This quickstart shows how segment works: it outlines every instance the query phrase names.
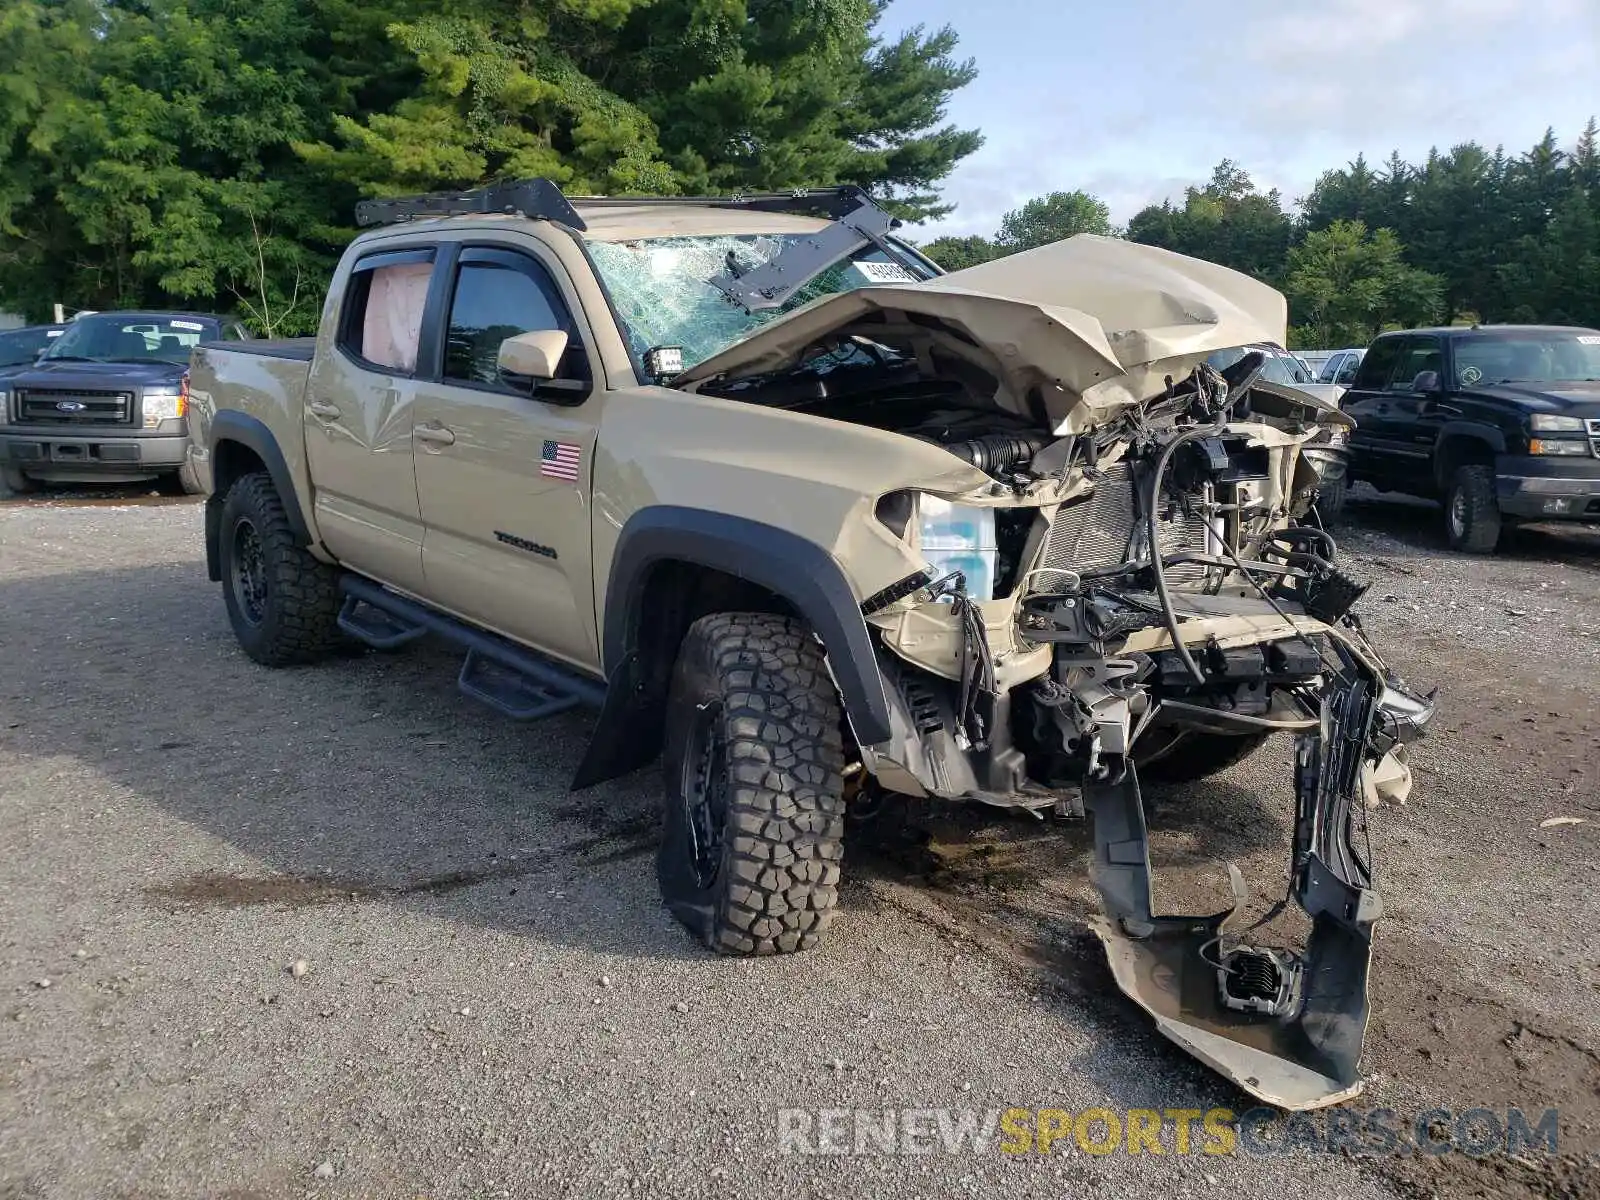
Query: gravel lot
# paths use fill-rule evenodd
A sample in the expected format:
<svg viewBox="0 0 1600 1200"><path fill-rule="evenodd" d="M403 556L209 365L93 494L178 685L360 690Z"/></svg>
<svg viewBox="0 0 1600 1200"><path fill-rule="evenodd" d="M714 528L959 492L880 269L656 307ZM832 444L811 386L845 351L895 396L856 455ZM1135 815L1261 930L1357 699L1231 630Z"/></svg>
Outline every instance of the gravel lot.
<svg viewBox="0 0 1600 1200"><path fill-rule="evenodd" d="M1116 991L1082 916L1091 910L1083 829L939 813L909 831L887 823L853 847L843 916L823 951L774 961L716 960L693 946L658 903L652 869L654 780L649 771L574 797L565 790L588 728L580 716L523 729L458 696L452 655L434 648L272 674L239 654L203 565L199 507L122 491L98 498L0 501L0 1197L535 1196L1328 1196L1600 1195L1600 674L1600 534L1525 530L1490 561L1445 553L1432 507L1357 495L1341 541L1372 589L1362 611L1403 675L1442 694L1434 735L1416 749L1417 792L1373 822L1388 917L1379 927L1363 1106L1562 1109L1559 1158L1124 1157L971 1155L810 1157L777 1154L777 1108L1250 1107L1248 1099L1165 1043ZM1289 814L1286 741L1205 786L1151 794L1163 900L1208 907L1226 892L1221 862L1238 861L1265 903L1282 878Z"/></svg>

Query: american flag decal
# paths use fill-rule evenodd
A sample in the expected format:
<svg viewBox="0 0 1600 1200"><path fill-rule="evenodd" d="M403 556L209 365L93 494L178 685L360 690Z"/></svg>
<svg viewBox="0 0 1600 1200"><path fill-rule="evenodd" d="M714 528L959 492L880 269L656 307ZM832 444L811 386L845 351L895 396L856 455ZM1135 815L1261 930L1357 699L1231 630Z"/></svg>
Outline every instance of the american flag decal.
<svg viewBox="0 0 1600 1200"><path fill-rule="evenodd" d="M542 449L540 467L541 474L553 478L575 482L579 476L581 461L581 451L579 445L553 440L544 440Z"/></svg>

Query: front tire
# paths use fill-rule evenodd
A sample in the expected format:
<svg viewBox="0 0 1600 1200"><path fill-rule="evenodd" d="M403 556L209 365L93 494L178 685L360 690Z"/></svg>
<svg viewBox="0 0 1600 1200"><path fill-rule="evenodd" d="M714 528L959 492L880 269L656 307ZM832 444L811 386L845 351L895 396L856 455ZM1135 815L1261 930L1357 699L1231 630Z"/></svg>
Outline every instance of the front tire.
<svg viewBox="0 0 1600 1200"><path fill-rule="evenodd" d="M293 536L282 501L267 474L260 472L241 477L228 491L223 507L220 543L224 596L230 623L243 649L255 662L274 667L311 663L327 657L345 642L336 622L341 603L336 570L313 557Z"/></svg>
<svg viewBox="0 0 1600 1200"><path fill-rule="evenodd" d="M1496 496L1494 475L1491 466L1475 464L1458 467L1445 500L1445 521L1448 541L1451 549L1476 554L1489 554L1496 550L1503 524Z"/></svg>
<svg viewBox="0 0 1600 1200"><path fill-rule="evenodd" d="M1319 515L1325 523L1332 523L1340 519L1346 504L1349 488L1348 480L1341 479L1323 484L1319 490L1316 503Z"/></svg>
<svg viewBox="0 0 1600 1200"><path fill-rule="evenodd" d="M40 491L42 485L16 468L6 467L0 469L0 480L11 493L19 495L30 494Z"/></svg>
<svg viewBox="0 0 1600 1200"><path fill-rule="evenodd" d="M690 627L681 647L669 693L665 735L663 834L656 865L662 896L673 915L712 950L731 955L768 955L810 949L820 942L835 915L844 830L843 751L839 702L818 646L800 622L767 614L733 613L704 616Z"/></svg>

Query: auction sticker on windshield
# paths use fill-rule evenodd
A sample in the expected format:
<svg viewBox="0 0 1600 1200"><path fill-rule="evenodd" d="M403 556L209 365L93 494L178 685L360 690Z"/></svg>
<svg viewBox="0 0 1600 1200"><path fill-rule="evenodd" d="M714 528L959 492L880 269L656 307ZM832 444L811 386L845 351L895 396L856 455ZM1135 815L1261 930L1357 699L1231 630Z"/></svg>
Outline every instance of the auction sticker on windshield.
<svg viewBox="0 0 1600 1200"><path fill-rule="evenodd" d="M169 327L190 331L200 332L204 332L204 326L200 323L176 319L168 321Z"/></svg>

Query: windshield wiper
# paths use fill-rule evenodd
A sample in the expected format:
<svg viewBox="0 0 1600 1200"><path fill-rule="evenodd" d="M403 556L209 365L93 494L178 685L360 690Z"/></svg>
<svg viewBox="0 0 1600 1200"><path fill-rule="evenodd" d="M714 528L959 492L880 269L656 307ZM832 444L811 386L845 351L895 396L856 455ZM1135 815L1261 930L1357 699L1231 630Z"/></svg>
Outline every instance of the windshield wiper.
<svg viewBox="0 0 1600 1200"><path fill-rule="evenodd" d="M90 356L64 355L49 355L41 361L46 362L99 362L104 360Z"/></svg>
<svg viewBox="0 0 1600 1200"><path fill-rule="evenodd" d="M727 270L707 281L750 314L780 307L800 289L825 270L867 246L875 246L899 266L908 266L887 239L887 234L901 223L877 206L865 192L855 190L856 206L816 233L800 238L766 263L741 271L730 261Z"/></svg>

